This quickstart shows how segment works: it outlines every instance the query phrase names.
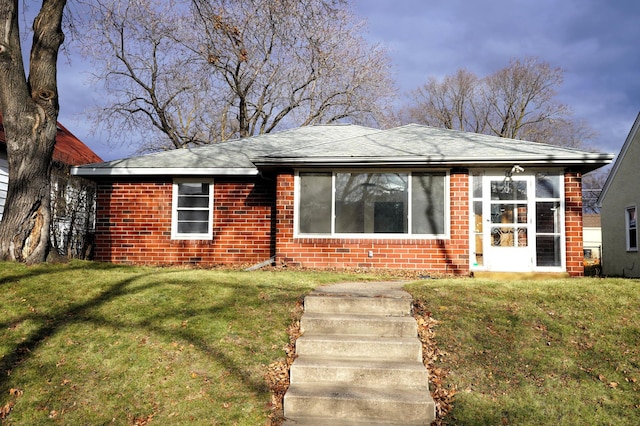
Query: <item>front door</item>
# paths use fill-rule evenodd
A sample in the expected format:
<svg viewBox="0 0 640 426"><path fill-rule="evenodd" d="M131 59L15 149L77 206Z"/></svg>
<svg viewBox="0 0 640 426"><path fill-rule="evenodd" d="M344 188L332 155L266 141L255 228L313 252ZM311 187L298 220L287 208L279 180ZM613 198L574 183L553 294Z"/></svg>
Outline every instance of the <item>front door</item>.
<svg viewBox="0 0 640 426"><path fill-rule="evenodd" d="M485 186L489 193L484 198L484 209L487 213L484 218L485 258L487 269L495 271L532 271L532 254L530 240L530 227L531 223L529 203L530 176L515 176L510 178L498 177L488 177Z"/></svg>
<svg viewBox="0 0 640 426"><path fill-rule="evenodd" d="M557 270L563 268L562 255L562 226L561 179L559 174L539 173L506 174L505 173L473 175L472 206L472 269L491 271L525 272L537 270Z"/></svg>

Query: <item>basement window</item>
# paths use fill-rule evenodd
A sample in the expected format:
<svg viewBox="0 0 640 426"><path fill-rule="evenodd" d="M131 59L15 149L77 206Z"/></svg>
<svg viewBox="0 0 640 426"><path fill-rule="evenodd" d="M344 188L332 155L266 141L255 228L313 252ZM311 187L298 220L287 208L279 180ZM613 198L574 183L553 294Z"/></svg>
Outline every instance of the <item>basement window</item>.
<svg viewBox="0 0 640 426"><path fill-rule="evenodd" d="M212 234L213 188L213 181L185 180L175 180L173 184L172 217L172 227L171 231L172 239L212 239Z"/></svg>

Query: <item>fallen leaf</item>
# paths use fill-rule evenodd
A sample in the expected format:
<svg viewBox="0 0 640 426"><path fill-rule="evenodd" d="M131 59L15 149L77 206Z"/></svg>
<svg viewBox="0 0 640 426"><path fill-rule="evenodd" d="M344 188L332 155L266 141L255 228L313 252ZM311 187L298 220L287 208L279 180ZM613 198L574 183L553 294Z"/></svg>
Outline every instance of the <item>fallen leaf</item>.
<svg viewBox="0 0 640 426"><path fill-rule="evenodd" d="M10 395L12 396L19 397L23 395L24 391L15 388L11 388L9 392Z"/></svg>
<svg viewBox="0 0 640 426"><path fill-rule="evenodd" d="M7 403L2 407L0 407L0 419L5 419L7 415L11 412L12 409L16 402L10 401Z"/></svg>

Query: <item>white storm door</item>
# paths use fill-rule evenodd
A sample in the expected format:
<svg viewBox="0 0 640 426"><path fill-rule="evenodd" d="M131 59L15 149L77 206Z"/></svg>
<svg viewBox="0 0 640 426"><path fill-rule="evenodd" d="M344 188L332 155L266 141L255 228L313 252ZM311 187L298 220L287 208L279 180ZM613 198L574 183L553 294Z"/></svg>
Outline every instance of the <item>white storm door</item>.
<svg viewBox="0 0 640 426"><path fill-rule="evenodd" d="M532 271L534 267L534 250L531 238L534 234L533 221L532 201L533 176L484 176L483 189L483 225L484 256L485 268L490 271L517 272L525 272Z"/></svg>

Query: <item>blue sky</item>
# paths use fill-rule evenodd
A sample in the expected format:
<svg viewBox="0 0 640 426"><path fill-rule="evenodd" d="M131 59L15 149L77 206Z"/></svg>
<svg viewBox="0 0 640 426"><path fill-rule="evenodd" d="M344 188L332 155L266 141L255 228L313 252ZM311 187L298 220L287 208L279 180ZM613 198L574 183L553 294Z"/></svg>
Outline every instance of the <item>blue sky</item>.
<svg viewBox="0 0 640 426"><path fill-rule="evenodd" d="M565 81L559 92L559 100L572 108L576 119L584 120L600 134L592 144L603 152L618 153L640 109L640 1L634 0L353 0L355 12L368 22L367 39L373 43L380 43L388 49L393 65L392 71L400 91L406 92L424 83L429 76L442 77L464 67L482 77L508 65L510 59L534 56L564 70ZM100 99L99 89L86 84L89 65L74 57L70 62L61 55L59 67L59 87L61 103L60 121L104 159L109 160L129 156L134 149L108 147L98 135L92 135L81 113Z"/></svg>

